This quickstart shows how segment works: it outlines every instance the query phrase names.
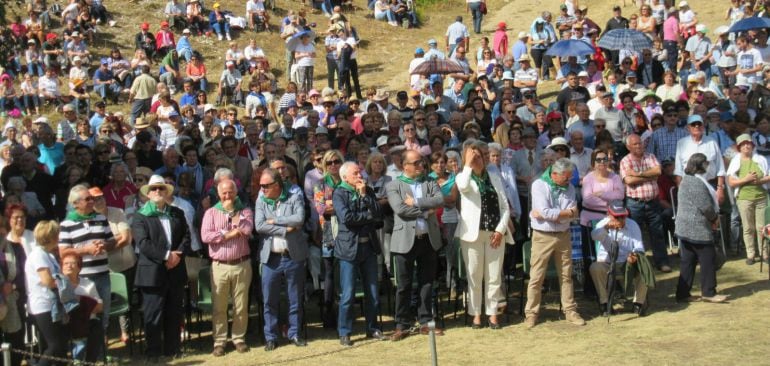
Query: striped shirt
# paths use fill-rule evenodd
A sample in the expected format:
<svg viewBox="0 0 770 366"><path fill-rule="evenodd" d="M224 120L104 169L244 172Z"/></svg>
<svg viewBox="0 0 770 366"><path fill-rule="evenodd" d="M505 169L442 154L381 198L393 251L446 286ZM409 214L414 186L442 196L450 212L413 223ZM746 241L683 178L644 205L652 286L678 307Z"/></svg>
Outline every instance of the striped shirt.
<svg viewBox="0 0 770 366"><path fill-rule="evenodd" d="M81 248L97 240L109 241L114 239L109 223L106 217L101 214L97 214L92 220L76 221L66 219L60 223L59 244L59 249L72 248ZM81 275L87 275L105 273L109 271L108 258L108 253L105 251L95 256L88 254L82 256L83 263L83 267L81 271Z"/></svg>
<svg viewBox="0 0 770 366"><path fill-rule="evenodd" d="M638 174L655 167L660 164L654 155L645 152L643 157L639 159L629 154L621 160L619 169L622 180L625 182L625 178L632 172ZM639 184L630 184L626 183L626 196L633 199L643 201L649 201L658 197L658 189L657 180L649 180Z"/></svg>
<svg viewBox="0 0 770 366"><path fill-rule="evenodd" d="M250 254L248 239L253 229L254 216L253 211L249 208L245 208L238 213L239 217L239 222L237 226L232 223L233 220L225 213L216 208L212 207L205 212L201 226L201 241L209 245L209 255L213 261L231 261L239 259ZM224 240L224 233L229 231L236 228L244 235L228 240Z"/></svg>

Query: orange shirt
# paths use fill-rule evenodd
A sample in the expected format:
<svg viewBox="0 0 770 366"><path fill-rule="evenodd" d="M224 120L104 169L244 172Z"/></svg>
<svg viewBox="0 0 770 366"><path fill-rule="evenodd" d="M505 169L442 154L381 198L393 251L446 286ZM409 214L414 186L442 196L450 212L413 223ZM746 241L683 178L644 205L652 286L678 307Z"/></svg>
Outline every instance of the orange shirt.
<svg viewBox="0 0 770 366"><path fill-rule="evenodd" d="M200 66L196 66L192 63L188 63L186 67L186 72L187 76L205 76L206 74L206 69L204 64L200 62Z"/></svg>

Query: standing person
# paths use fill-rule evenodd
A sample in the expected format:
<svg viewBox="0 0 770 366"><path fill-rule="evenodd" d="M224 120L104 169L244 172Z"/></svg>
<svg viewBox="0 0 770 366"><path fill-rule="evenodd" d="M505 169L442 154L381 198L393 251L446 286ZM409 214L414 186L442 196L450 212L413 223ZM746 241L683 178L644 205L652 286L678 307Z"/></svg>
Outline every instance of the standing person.
<svg viewBox="0 0 770 366"><path fill-rule="evenodd" d="M364 310L366 322L366 334L368 338L385 340L377 319L379 307L377 276L377 257L380 253L380 246L376 232L383 224L383 214L373 190L367 187L356 162L348 162L339 167L339 175L342 180L334 191L332 201L337 221L338 233L334 242L334 254L339 263L340 293L338 323L338 332L341 345L348 347L354 345L349 336L352 332L353 319L352 315L354 296L356 285L355 276L359 273L364 295Z"/></svg>
<svg viewBox="0 0 770 366"><path fill-rule="evenodd" d="M705 36L707 29L704 24L698 24L695 28L696 34L687 39L685 50L688 54L694 69L705 72L706 76L706 80L711 80L711 70L712 44L711 39Z"/></svg>
<svg viewBox="0 0 770 366"><path fill-rule="evenodd" d="M334 26L332 26L329 33L325 38L324 45L326 51L327 75L327 81L328 87L334 89L335 85L335 73L337 73L338 86L342 81L340 77L338 69L339 69L337 60L338 58L338 44L341 40L338 36L338 32L341 28ZM340 85L338 89L342 89Z"/></svg>
<svg viewBox="0 0 770 366"><path fill-rule="evenodd" d="M525 323L527 328L532 328L537 324L542 293L542 287L549 261L553 256L561 287L560 292L563 311L566 315L566 320L573 324L583 326L585 322L578 312L574 296L572 278L572 249L569 226L571 221L578 217L578 212L575 189L569 182L572 177L574 166L568 158L560 158L547 168L539 178L533 182L531 195L532 201L530 216L532 231L532 246L530 280L527 292L526 316Z"/></svg>
<svg viewBox="0 0 770 366"><path fill-rule="evenodd" d="M724 163L721 150L717 142L713 137L704 135L705 128L701 115L692 115L687 118L687 126L690 136L682 138L677 142L675 157L675 168L676 182L678 183L685 174L684 172L688 159L695 153L702 153L708 158L709 162L704 175L705 179L716 187L716 194L719 202L723 202L725 193L724 191L725 185L724 177L725 173Z"/></svg>
<svg viewBox="0 0 770 366"><path fill-rule="evenodd" d="M0 281L3 285L3 296L7 310L5 317L0 323L0 329L5 342L10 343L13 349L23 349L25 345L25 326L27 315L25 305L27 301L25 265L27 259L27 255L31 253L34 240L31 231L25 229L26 215L24 206L17 204L10 204L6 207L4 217L0 217L0 252L4 258L0 263ZM22 355L14 353L11 357L11 365L18 366L22 361Z"/></svg>
<svg viewBox="0 0 770 366"><path fill-rule="evenodd" d="M54 319L52 310L58 300L56 295L57 283L54 279L54 275L62 275L61 268L55 256L59 235L59 224L54 221L42 221L35 226L34 235L37 245L30 253L24 267L28 299L27 308L39 331L45 345L43 356L66 358L68 343L68 331L60 316ZM42 358L35 364L40 366L57 365L63 365L62 363L54 362Z"/></svg>
<svg viewBox="0 0 770 366"><path fill-rule="evenodd" d="M461 197L460 204L463 209L460 213L456 235L460 240L462 254L468 275L468 288L470 300L469 312L473 317L473 329L482 328L481 317L481 304L483 299L490 329L501 329L497 314L499 301L501 297L501 282L505 243L513 243L513 239L508 227L510 216L509 204L506 199L504 186L499 174L489 174L484 156L485 144L479 142L467 147L464 152L464 167L456 177L456 184ZM486 286L486 293L482 300L482 290Z"/></svg>
<svg viewBox="0 0 770 366"><path fill-rule="evenodd" d="M486 12L485 9L486 5L484 0L466 0L466 8L468 12L472 14L474 31L477 35L481 33L481 23Z"/></svg>
<svg viewBox="0 0 770 366"><path fill-rule="evenodd" d="M457 16L454 23L451 24L447 29L445 37L447 57L452 57L454 53L455 48L459 46L465 46L466 49L470 49L468 28L462 23L463 19L462 16ZM474 15L474 27L475 25L476 18ZM481 20L480 16L478 19L479 25ZM475 32L480 33L480 30ZM431 45L430 40L428 45ZM478 2L479 5L482 2Z"/></svg>
<svg viewBox="0 0 770 366"><path fill-rule="evenodd" d="M264 298L264 330L266 341L265 351L271 351L276 348L279 337L278 319L280 307L281 279L285 277L289 307L288 314L289 327L288 338L296 347L304 347L308 343L298 334L302 324L306 271L305 266L309 251L308 245L302 229L305 218L303 197L300 191L290 192L291 183L283 180L278 170L268 168L261 173L260 182L262 195L256 202L254 227L260 236L260 261L262 265L262 291Z"/></svg>
<svg viewBox="0 0 770 366"><path fill-rule="evenodd" d="M300 43L295 48L293 52L293 56L296 61L298 68L298 78L299 90L308 93L313 87L314 67L316 56L315 46L311 42L309 34L305 33L300 36Z"/></svg>
<svg viewBox="0 0 770 366"><path fill-rule="evenodd" d="M769 181L767 160L763 156L756 153L750 134L741 134L736 140L736 145L739 153L733 157L727 169L728 183L730 187L734 189L735 202L740 214L743 230L743 239L746 249L747 256L746 261L747 265L753 265L758 258L757 247L764 262L770 256L762 231L766 223L764 213L767 206L767 192L765 187Z"/></svg>
<svg viewBox="0 0 770 366"><path fill-rule="evenodd" d="M679 204L675 221L675 235L680 239L680 249L681 265L676 294L676 302L684 302L697 301L697 297L692 296L690 292L693 284L696 264L700 264L700 279L701 295L700 299L706 302L721 303L727 301L727 296L716 294L716 251L714 230L717 226L719 218L719 206L716 193L704 177L709 163L705 154L695 153L688 159L685 174L681 179L677 196Z"/></svg>
<svg viewBox="0 0 770 366"><path fill-rule="evenodd" d="M211 268L213 304L212 316L214 345L212 355L216 357L224 356L228 330L228 303L233 302L232 340L234 345L239 354L250 350L245 341L248 319L249 288L252 277L252 269L250 259L249 238L254 227L252 210L244 205L237 195L238 191L234 181L224 179L219 181L216 188L219 200L214 206L206 210L201 223L201 240L208 245L209 256L212 260Z"/></svg>
<svg viewBox="0 0 770 366"><path fill-rule="evenodd" d="M611 30L618 29L625 29L629 28L629 20L622 16L621 6L615 5L612 10L613 15L607 22L604 30L602 36ZM610 51L612 63L614 65L619 65L620 63L619 54L621 53L617 50Z"/></svg>
<svg viewBox="0 0 770 366"><path fill-rule="evenodd" d="M619 173L626 186L625 191L631 216L640 225L647 224L651 243L647 246L652 248L655 266L662 272L667 273L671 272L662 224L662 208L658 199L658 189L657 180L661 173L661 168L657 158L653 155L644 151L644 145L639 135L634 134L627 136L626 145L630 153L622 159L619 166Z"/></svg>
<svg viewBox="0 0 770 366"><path fill-rule="evenodd" d="M150 66L145 64L141 66L141 74L133 82L131 86L128 100L131 105L131 111L130 122L133 125L137 117L139 117L150 112L152 98L156 91L157 87L157 82L150 74Z"/></svg>
<svg viewBox="0 0 770 366"><path fill-rule="evenodd" d="M106 216L95 211L95 199L85 185L76 185L70 191L68 202L73 208L66 216L60 225L59 242L59 249L62 254L72 251L81 257L83 261L82 276L92 281L95 285L100 297L103 301L102 325L105 332L109 324L111 284L109 275L108 252L114 249L117 244ZM104 354L102 349L101 354L103 359Z"/></svg>
<svg viewBox="0 0 770 366"><path fill-rule="evenodd" d="M677 61L679 44L683 42L679 30L679 11L673 6L668 9L668 15L663 24L663 47L667 55L667 59L664 65L668 71L672 71L675 75L677 72Z"/></svg>
<svg viewBox="0 0 770 366"><path fill-rule="evenodd" d="M420 324L420 332L424 334L428 332L427 323L433 320L432 307L432 286L437 273L438 251L443 244L435 210L443 205L444 200L440 189L434 181L425 181L425 164L418 150L407 150L402 155L403 172L398 178L386 185L388 201L394 212L394 228L392 233L390 250L394 261L397 285L396 298L396 329L390 340L398 341L409 335L408 331L414 324L415 314L411 312L412 282L416 270L418 281L418 293L417 318ZM442 329L435 329L438 336L443 334Z"/></svg>
<svg viewBox="0 0 770 366"><path fill-rule="evenodd" d="M146 353L149 362L157 362L161 355L176 357L181 355L179 330L183 320L183 299L184 285L187 281L184 254L190 252L191 235L182 210L167 204L167 200L173 195L173 186L165 183L163 177L153 174L148 183L139 190L149 199L133 216L132 230L139 258L137 268L135 284L141 291L144 326L147 346Z"/></svg>
<svg viewBox="0 0 770 366"><path fill-rule="evenodd" d="M507 26L505 22L499 22L497 28L494 34L493 41L493 50L497 59L501 59L508 55L509 49L509 42L507 34ZM518 57L514 59L518 62ZM519 57L522 55L518 55Z"/></svg>
<svg viewBox="0 0 770 366"><path fill-rule="evenodd" d="M337 43L337 63L339 68L338 73L340 92L344 87L347 96L353 96L353 90L355 90L355 97L363 100L359 80L359 73L357 60L358 46L358 42L353 36L347 36L345 29L339 31L340 42Z"/></svg>

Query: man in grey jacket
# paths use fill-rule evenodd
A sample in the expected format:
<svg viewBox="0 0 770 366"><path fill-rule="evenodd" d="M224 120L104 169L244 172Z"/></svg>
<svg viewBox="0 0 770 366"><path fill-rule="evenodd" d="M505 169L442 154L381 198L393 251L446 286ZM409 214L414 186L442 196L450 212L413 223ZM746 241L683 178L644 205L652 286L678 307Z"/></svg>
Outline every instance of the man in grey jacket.
<svg viewBox="0 0 770 366"><path fill-rule="evenodd" d="M424 162L419 152L414 150L407 150L402 154L403 174L386 185L388 201L394 212L394 227L391 239L391 251L394 261L397 284L395 321L397 330L390 336L393 341L401 340L409 334L407 330L414 325L414 316L410 308L412 289L412 282L416 261L417 267L419 293L418 308L418 320L420 324L420 333L428 334L427 323L433 319L431 303L432 295L432 284L436 277L438 256L437 252L442 246L441 236L437 219L434 210L444 204L443 194L435 181L424 181ZM437 334L442 335L442 331L438 329Z"/></svg>

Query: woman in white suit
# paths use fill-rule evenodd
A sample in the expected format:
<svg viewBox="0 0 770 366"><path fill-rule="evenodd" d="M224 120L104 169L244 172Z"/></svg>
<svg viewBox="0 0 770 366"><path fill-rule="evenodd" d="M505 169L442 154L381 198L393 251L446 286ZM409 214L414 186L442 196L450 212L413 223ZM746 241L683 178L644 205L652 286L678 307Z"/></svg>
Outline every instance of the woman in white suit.
<svg viewBox="0 0 770 366"><path fill-rule="evenodd" d="M461 211L456 235L461 241L461 250L467 271L469 298L469 312L473 317L473 329L482 328L481 320L482 284L486 282L485 312L489 317L489 325L491 329L499 329L500 325L497 318L497 311L501 281L501 272L504 256L504 243L513 241L511 234L508 230L508 222L510 218L510 211L504 192L504 186L499 175L495 173L489 174L486 169L487 163L484 157L486 144L476 141L465 148L463 170L456 176L456 184L461 196Z"/></svg>

